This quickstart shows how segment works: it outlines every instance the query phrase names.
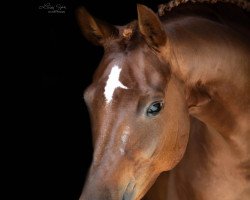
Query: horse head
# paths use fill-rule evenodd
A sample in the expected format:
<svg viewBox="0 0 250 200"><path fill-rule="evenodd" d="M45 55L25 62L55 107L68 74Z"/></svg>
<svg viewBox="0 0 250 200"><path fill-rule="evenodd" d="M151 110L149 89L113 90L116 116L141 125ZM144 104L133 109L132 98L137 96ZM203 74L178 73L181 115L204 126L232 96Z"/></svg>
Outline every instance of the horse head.
<svg viewBox="0 0 250 200"><path fill-rule="evenodd" d="M94 152L92 164L80 199L85 200L93 199L97 200L104 199L108 200L125 199L141 199L152 185L161 172L170 170L181 160L186 148L189 134L190 122L185 94L182 84L172 73L168 62L160 54L161 48L166 52L168 48L168 39L163 26L155 12L144 6L138 4L138 20L123 26L114 26L101 21L93 17L83 8L78 9L78 18L81 29L85 37L93 43L104 47L104 55L94 75L92 84L84 91L84 98L89 110L92 126Z"/></svg>

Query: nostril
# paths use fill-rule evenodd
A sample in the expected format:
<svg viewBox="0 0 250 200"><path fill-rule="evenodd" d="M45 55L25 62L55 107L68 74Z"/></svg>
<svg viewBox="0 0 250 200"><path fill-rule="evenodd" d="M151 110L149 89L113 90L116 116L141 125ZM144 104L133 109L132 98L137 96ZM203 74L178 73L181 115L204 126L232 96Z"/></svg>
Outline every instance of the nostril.
<svg viewBox="0 0 250 200"><path fill-rule="evenodd" d="M127 186L123 194L122 200L129 200L133 199L134 194L134 190L136 185L134 181L130 181Z"/></svg>
<svg viewBox="0 0 250 200"><path fill-rule="evenodd" d="M132 191L130 192L125 192L123 195L122 200L129 200L133 199L134 195L134 192Z"/></svg>
<svg viewBox="0 0 250 200"><path fill-rule="evenodd" d="M122 200L130 200L132 198L130 196L132 195L128 196L127 194L124 194Z"/></svg>

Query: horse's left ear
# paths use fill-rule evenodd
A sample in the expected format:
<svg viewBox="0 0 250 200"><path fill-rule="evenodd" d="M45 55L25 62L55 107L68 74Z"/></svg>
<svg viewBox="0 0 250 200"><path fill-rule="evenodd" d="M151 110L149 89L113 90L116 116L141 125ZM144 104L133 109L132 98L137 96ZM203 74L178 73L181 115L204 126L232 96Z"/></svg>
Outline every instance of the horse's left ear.
<svg viewBox="0 0 250 200"><path fill-rule="evenodd" d="M152 10L145 6L140 4L137 4L138 18L138 24L140 33L141 33L148 44L150 46L154 48L157 48L161 46L165 45L166 41L166 34L163 26L159 18L158 17Z"/></svg>

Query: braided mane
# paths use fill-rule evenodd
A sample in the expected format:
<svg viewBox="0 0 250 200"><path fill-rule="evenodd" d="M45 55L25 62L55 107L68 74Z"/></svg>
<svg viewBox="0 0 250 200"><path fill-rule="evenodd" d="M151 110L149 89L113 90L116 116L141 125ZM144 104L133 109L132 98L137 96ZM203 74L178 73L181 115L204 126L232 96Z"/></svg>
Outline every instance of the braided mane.
<svg viewBox="0 0 250 200"><path fill-rule="evenodd" d="M209 3L213 4L218 3L230 3L235 5L249 12L250 10L250 4L249 0L171 0L171 1L165 4L163 4L159 5L158 12L159 15L162 16L168 11L169 11L173 8L179 6L177 5L188 3L188 2L195 3Z"/></svg>

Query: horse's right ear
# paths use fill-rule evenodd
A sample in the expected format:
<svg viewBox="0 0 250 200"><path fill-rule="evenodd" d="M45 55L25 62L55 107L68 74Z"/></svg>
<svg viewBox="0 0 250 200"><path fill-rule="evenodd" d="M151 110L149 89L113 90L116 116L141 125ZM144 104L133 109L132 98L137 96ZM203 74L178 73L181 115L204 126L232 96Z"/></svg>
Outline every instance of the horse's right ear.
<svg viewBox="0 0 250 200"><path fill-rule="evenodd" d="M119 32L117 28L116 27L102 21L91 16L87 10L83 7L81 7L76 10L77 19L79 23L81 31L86 38L87 39L94 44L103 46L105 42L106 41L111 38L114 37L118 36Z"/></svg>
<svg viewBox="0 0 250 200"><path fill-rule="evenodd" d="M140 4L137 4L138 18L138 24L140 33L142 34L145 40L148 44L150 46L156 49L161 46L165 45L166 41L166 34L163 25L162 25L160 20L158 17L152 10L145 6Z"/></svg>

